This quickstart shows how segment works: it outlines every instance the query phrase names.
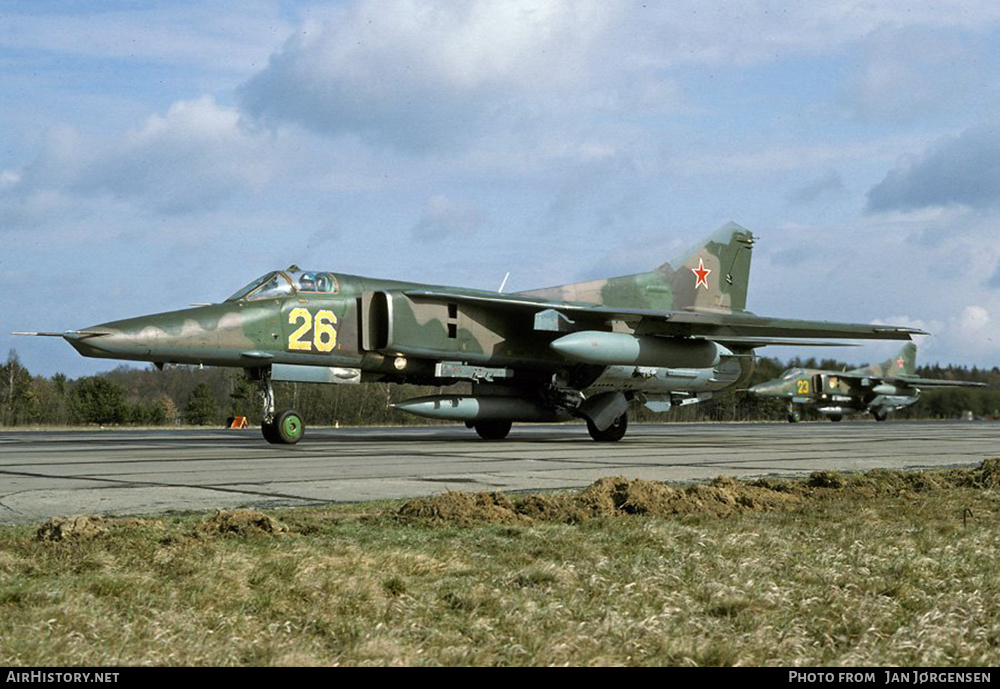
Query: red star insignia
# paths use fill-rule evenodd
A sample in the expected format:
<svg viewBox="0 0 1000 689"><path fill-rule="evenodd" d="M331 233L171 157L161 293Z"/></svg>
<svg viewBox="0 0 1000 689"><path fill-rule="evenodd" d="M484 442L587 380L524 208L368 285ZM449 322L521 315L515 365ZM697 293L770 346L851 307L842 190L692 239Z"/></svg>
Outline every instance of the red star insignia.
<svg viewBox="0 0 1000 689"><path fill-rule="evenodd" d="M703 285L706 289L709 289L707 278L710 273L714 271L710 269L706 269L703 264L703 259L699 257L699 263L698 268L691 268L697 279L696 282L696 289Z"/></svg>
<svg viewBox="0 0 1000 689"><path fill-rule="evenodd" d="M904 367L905 362L903 358L901 356L896 362L897 366L901 367L900 368Z"/></svg>

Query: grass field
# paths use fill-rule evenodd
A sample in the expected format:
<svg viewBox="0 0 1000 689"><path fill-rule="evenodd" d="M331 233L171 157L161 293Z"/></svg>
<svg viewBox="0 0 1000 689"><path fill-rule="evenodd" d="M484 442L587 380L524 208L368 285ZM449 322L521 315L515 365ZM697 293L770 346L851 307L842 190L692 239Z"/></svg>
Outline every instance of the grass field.
<svg viewBox="0 0 1000 689"><path fill-rule="evenodd" d="M402 503L136 519L83 519L41 527L0 527L0 665L309 665L313 664L500 665L807 665L994 666L1000 664L1000 492L1000 459L974 469L930 474L871 473L855 476L817 474L802 482L718 480L709 485L674 487L638 481L605 480L578 494L534 496L448 495Z"/></svg>

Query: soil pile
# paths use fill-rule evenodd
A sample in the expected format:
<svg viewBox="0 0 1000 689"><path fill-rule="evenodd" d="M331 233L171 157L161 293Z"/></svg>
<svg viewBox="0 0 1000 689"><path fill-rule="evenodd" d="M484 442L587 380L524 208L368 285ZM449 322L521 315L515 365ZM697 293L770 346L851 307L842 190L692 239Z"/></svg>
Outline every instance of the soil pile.
<svg viewBox="0 0 1000 689"><path fill-rule="evenodd" d="M524 515L519 514L512 500L499 493L485 493L472 494L465 492L448 492L441 495L410 500L399 509L397 515L402 521L425 520L461 525L480 523L499 523L506 524L529 521Z"/></svg>
<svg viewBox="0 0 1000 689"><path fill-rule="evenodd" d="M279 521L260 511L249 509L219 510L199 526L200 532L208 534L233 534L241 536L259 534L280 534L289 532L287 527Z"/></svg>
<svg viewBox="0 0 1000 689"><path fill-rule="evenodd" d="M856 475L845 475L831 471L816 471L804 480L781 480L764 478L745 483L729 477L719 477L706 484L680 485L617 476L600 479L578 493L507 496L497 493L450 492L432 497L410 500L394 513L395 518L405 522L417 520L459 525L490 523L503 524L541 522L577 523L588 519L640 515L660 516L687 515L725 516L737 513L790 510L809 500L856 496L895 495L903 496L935 490L958 488L1000 489L1000 458L986 459L979 467L938 472L910 472L875 470Z"/></svg>
<svg viewBox="0 0 1000 689"><path fill-rule="evenodd" d="M737 512L786 509L800 503L800 496L772 488L743 483L727 478L720 478L707 485L676 487L665 483L617 476L599 479L581 492L574 494L536 495L507 497L497 493L472 494L461 492L450 492L433 497L410 500L399 509L396 515L402 521L426 520L463 525L478 523L556 522L575 523L594 518L633 515L667 516L682 514L708 514L722 516Z"/></svg>
<svg viewBox="0 0 1000 689"><path fill-rule="evenodd" d="M47 541L85 540L106 534L108 530L102 517L94 517L83 515L64 517L52 517L39 528L36 533L37 540Z"/></svg>

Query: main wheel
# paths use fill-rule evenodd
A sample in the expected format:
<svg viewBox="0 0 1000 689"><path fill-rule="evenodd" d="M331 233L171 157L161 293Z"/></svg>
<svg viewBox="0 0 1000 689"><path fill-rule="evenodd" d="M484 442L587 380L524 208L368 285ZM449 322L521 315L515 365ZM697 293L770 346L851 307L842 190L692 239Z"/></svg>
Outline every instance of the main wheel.
<svg viewBox="0 0 1000 689"><path fill-rule="evenodd" d="M884 422L887 418L887 412L879 410L873 410L872 414L875 420L879 422Z"/></svg>
<svg viewBox="0 0 1000 689"><path fill-rule="evenodd" d="M284 444L295 444L300 440L304 432L304 423L300 415L296 412L292 410L286 410L276 415L275 424L278 442Z"/></svg>
<svg viewBox="0 0 1000 689"><path fill-rule="evenodd" d="M620 440L625 435L628 425L627 411L615 419L611 426L604 430L599 430L591 420L587 419L587 426L589 434L595 441L604 442L615 442Z"/></svg>
<svg viewBox="0 0 1000 689"><path fill-rule="evenodd" d="M842 415L838 414L833 414L835 415L830 415L830 421L836 423L841 421L843 417Z"/></svg>
<svg viewBox="0 0 1000 689"><path fill-rule="evenodd" d="M513 423L509 420L489 420L475 422L473 426L480 437L485 440L503 440L509 433Z"/></svg>

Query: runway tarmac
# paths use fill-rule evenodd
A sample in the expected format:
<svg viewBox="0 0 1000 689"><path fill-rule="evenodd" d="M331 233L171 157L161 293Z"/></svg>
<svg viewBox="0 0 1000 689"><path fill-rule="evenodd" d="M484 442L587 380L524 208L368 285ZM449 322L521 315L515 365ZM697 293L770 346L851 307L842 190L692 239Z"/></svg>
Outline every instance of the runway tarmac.
<svg viewBox="0 0 1000 689"><path fill-rule="evenodd" d="M912 468L977 464L985 458L1000 455L1000 422L869 422L766 424L666 424L633 426L620 443L594 443L583 425L516 425L506 441L486 442L464 427L350 428L309 428L298 446L268 446L256 428L248 431L214 430L62 431L0 432L0 523L35 522L60 514L147 514L244 506L269 507L423 496L451 490L477 491L553 489L585 486L600 477L616 475L666 481L704 480L719 476L800 476L816 470L860 471L875 468Z"/></svg>

